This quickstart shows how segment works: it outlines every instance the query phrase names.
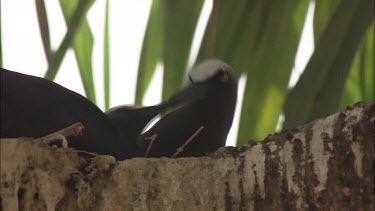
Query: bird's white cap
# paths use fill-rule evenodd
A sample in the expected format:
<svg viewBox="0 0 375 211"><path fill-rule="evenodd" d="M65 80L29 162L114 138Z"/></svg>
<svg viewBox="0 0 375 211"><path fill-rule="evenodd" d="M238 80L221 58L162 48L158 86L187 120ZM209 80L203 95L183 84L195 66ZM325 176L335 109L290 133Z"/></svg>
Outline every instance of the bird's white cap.
<svg viewBox="0 0 375 211"><path fill-rule="evenodd" d="M200 82L209 79L214 76L217 72L221 71L225 71L230 79L235 79L236 77L233 70L232 69L229 65L222 61L217 59L212 59L201 62L193 68L189 74L190 78L193 82Z"/></svg>

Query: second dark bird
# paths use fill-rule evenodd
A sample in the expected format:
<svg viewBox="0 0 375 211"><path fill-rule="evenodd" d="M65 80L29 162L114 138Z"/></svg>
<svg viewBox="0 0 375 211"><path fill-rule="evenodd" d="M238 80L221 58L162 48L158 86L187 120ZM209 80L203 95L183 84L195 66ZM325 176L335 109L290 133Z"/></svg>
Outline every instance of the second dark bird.
<svg viewBox="0 0 375 211"><path fill-rule="evenodd" d="M189 74L191 84L187 87L173 96L172 99L185 99L185 104L161 118L153 127L144 133L138 138L137 143L141 150L150 157L171 157L176 153L177 149L184 145L189 138L196 132L196 136L186 146L178 157L202 156L209 152L215 151L219 147L225 146L226 139L232 123L237 99L237 79L233 70L229 65L219 60L208 60L195 67ZM151 146L150 139L154 139Z"/></svg>

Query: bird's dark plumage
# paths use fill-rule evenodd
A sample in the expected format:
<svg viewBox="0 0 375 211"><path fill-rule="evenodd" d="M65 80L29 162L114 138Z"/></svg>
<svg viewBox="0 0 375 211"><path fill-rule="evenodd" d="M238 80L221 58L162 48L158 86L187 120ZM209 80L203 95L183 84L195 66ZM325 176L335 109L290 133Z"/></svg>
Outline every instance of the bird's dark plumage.
<svg viewBox="0 0 375 211"><path fill-rule="evenodd" d="M150 143L148 138L156 134L157 138L153 141L151 149L149 153L149 157L159 157L163 156L170 157L176 152L177 148L181 147L202 125L204 128L187 146L179 156L201 156L213 151L220 147L225 146L226 138L232 123L237 97L237 80L232 68L223 62L216 60L209 60L199 65L189 74L192 84L176 94L177 98L190 98L186 104L163 117L149 130L142 134L137 141L137 145L144 151L146 151Z"/></svg>
<svg viewBox="0 0 375 211"><path fill-rule="evenodd" d="M100 154L112 155L119 160L140 156L147 154L151 157L172 156L200 127L204 127L196 137L187 145L179 156L201 156L225 145L226 138L232 123L237 95L237 79L231 67L218 60L209 60L199 65L189 74L192 84L178 92L167 101L155 106L143 107L120 106L103 113L99 108L86 98L55 83L47 80L2 69L0 70L1 88L0 99L1 117L0 138L14 138L22 136L39 137L53 133L78 122L82 122L85 129L82 137L70 137L68 141L70 147ZM162 118L149 130L141 134L146 125L158 114L173 106L180 106ZM152 145L149 144L151 136L155 138Z"/></svg>

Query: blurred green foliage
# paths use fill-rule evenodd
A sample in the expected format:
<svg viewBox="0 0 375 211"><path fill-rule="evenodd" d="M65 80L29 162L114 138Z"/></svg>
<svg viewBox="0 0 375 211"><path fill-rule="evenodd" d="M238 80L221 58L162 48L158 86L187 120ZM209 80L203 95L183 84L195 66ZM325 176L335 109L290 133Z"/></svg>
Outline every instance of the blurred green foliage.
<svg viewBox="0 0 375 211"><path fill-rule="evenodd" d="M316 12L324 6L331 8L335 8L334 11L323 9L325 11L331 11L332 15L324 15L329 20L322 20L322 18L315 18L315 20L319 20L321 24L318 31L319 33L315 32L316 45L315 50L308 63L303 74L294 88L290 91L286 100L285 109L285 121L284 126L288 128L292 128L317 118L334 112L339 108L351 66L356 55L370 26L374 21L374 0L344 1L338 3L332 6L326 3L321 5L317 2Z"/></svg>
<svg viewBox="0 0 375 211"><path fill-rule="evenodd" d="M309 3L309 0L287 0L274 2L266 1L220 1L218 7L218 13L215 34L215 42L213 45L213 56L221 59L231 64L236 71L238 76L243 74L247 76L242 107L238 137L238 144L242 144L247 143L250 139L261 139L267 134L274 132L281 112L285 96L288 92L288 84L305 18ZM204 59L205 48L210 45L208 30L200 54L200 59ZM234 19L232 19L232 14L236 14Z"/></svg>

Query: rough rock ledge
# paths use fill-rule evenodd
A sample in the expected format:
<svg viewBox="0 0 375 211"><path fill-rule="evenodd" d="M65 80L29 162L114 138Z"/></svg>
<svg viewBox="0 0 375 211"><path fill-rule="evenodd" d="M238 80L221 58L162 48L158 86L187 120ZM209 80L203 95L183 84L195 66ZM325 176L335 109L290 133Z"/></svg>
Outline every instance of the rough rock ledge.
<svg viewBox="0 0 375 211"><path fill-rule="evenodd" d="M246 146L222 148L207 157L174 159L168 158L138 158L116 162L112 156L95 156L91 158L84 158L71 148L55 148L39 142L31 141L26 138L1 140L1 204L3 211L12 210L278 210L282 209L305 210L311 209L326 210L374 210L374 141L375 103L358 103L353 107L294 129L270 135L262 142L250 142Z"/></svg>

